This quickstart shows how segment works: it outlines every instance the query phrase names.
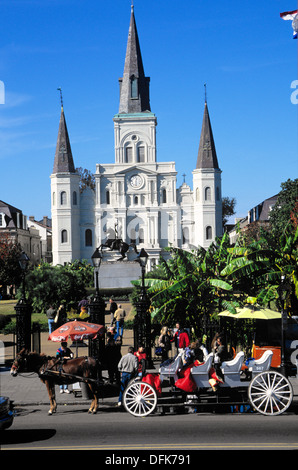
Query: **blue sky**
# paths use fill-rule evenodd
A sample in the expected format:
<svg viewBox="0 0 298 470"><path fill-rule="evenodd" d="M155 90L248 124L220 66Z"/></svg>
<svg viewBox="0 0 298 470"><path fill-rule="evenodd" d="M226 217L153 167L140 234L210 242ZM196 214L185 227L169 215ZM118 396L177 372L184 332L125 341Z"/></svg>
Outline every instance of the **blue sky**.
<svg viewBox="0 0 298 470"><path fill-rule="evenodd" d="M204 83L207 83L207 99L222 178L223 196L236 197L237 217L245 216L250 208L279 192L281 183L289 178L297 178L298 160L298 105L291 101L292 84L297 78L297 40L293 40L291 22L280 19L280 12L297 9L297 0L230 1L182 0L133 0L145 72L150 78L151 111L157 115L157 161L176 161L178 187L183 181L183 173L192 188L192 172L196 164L204 107ZM5 104L0 104L0 199L39 219L50 214L50 177L53 165L60 113L59 87L63 89L64 107L75 164L94 172L96 163L114 163L113 116L118 112L119 98L118 78L122 77L130 16L131 0L0 0L0 80L5 84Z"/></svg>

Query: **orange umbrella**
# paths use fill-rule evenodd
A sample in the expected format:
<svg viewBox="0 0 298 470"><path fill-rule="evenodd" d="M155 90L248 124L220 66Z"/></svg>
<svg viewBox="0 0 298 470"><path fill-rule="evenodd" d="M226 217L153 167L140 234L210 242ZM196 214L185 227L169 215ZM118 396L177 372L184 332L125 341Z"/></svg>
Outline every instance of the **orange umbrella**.
<svg viewBox="0 0 298 470"><path fill-rule="evenodd" d="M89 338L96 338L98 334L103 334L105 329L104 325L101 325L74 320L75 321L68 322L64 324L58 328L49 335L48 340L51 340L55 342L67 341L69 338L73 341L77 341Z"/></svg>

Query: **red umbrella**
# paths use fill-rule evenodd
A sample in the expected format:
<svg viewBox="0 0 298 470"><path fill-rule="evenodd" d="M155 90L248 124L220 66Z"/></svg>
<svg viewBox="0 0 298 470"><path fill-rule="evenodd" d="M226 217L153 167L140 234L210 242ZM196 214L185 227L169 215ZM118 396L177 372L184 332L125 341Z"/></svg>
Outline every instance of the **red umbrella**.
<svg viewBox="0 0 298 470"><path fill-rule="evenodd" d="M96 338L98 334L103 334L105 329L103 325L94 324L75 320L64 324L58 328L49 335L48 340L51 340L55 342L67 341L69 338L73 341L77 341L89 338Z"/></svg>

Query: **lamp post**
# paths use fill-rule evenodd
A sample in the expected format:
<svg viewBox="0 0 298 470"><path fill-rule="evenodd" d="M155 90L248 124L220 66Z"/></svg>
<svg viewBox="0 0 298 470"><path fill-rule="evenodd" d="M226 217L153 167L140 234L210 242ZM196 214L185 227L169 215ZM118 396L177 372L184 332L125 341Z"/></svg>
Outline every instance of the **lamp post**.
<svg viewBox="0 0 298 470"><path fill-rule="evenodd" d="M90 321L96 324L105 325L105 304L99 293L99 284L98 279L100 264L101 266L102 257L101 253L97 247L91 258L94 267L95 277L95 286L96 290L95 295L91 302L89 306L90 312ZM98 359L101 358L104 350L105 342L105 338L104 333L102 336L95 339L89 341L89 355Z"/></svg>
<svg viewBox="0 0 298 470"><path fill-rule="evenodd" d="M136 313L134 321L134 346L136 350L140 344L144 345L147 359L146 367L152 368L153 366L151 350L151 319L150 314L148 310L150 306L150 301L147 295L144 279L145 275L145 271L148 259L148 255L146 251L142 248L136 260L140 264L142 272L142 277L141 292L139 300L135 303L136 309Z"/></svg>
<svg viewBox="0 0 298 470"><path fill-rule="evenodd" d="M22 275L22 293L21 298L18 302L15 307L16 315L16 332L17 352L19 352L24 348L30 351L31 347L31 305L26 301L25 286L25 277L29 262L29 259L26 253L23 251L20 256L19 260L19 264L21 269Z"/></svg>
<svg viewBox="0 0 298 470"><path fill-rule="evenodd" d="M287 312L285 308L285 303L287 296L287 294L290 288L289 284L285 281L285 277L283 274L281 277L281 282L278 288L279 299L281 306L281 363L280 368L281 366L281 371L284 375L286 374L285 351L285 335L284 333L287 327Z"/></svg>

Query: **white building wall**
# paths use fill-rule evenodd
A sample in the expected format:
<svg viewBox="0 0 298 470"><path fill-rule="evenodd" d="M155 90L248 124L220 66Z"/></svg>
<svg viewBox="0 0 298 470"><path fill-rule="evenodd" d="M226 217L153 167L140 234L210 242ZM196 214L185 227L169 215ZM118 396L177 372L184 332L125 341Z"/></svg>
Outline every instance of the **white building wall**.
<svg viewBox="0 0 298 470"><path fill-rule="evenodd" d="M70 262L81 257L80 246L80 208L79 185L79 175L67 173L51 174L52 223L53 257L53 265L62 264ZM76 194L76 204L74 204L74 191ZM63 238L63 232L66 231L67 236ZM63 199L62 193L66 194L65 199Z"/></svg>

